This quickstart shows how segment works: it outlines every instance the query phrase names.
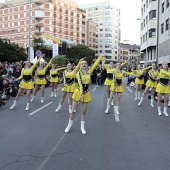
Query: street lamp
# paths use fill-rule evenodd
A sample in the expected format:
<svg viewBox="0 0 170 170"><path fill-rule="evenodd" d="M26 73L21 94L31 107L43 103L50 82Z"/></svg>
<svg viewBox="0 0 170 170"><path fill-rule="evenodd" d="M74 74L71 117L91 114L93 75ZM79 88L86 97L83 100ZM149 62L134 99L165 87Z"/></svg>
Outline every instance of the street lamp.
<svg viewBox="0 0 170 170"><path fill-rule="evenodd" d="M31 32L31 8L32 8L31 4L31 0L29 0L29 41L28 54L28 61L30 61L30 46Z"/></svg>
<svg viewBox="0 0 170 170"><path fill-rule="evenodd" d="M147 28L146 33L146 54L144 60L144 65L147 67L148 53L148 37L149 39L148 32L148 19L145 21L147 21L146 24L146 30ZM139 17L137 20L141 20Z"/></svg>

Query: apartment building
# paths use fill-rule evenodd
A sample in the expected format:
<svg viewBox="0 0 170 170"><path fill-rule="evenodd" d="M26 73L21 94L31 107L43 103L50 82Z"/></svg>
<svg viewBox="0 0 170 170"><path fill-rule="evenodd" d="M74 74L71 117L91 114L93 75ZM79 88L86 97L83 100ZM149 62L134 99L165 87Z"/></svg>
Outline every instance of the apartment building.
<svg viewBox="0 0 170 170"><path fill-rule="evenodd" d="M159 43L158 50L158 63L161 64L164 62L166 62L170 63L170 29L169 25L170 11L170 1L168 0L160 0L159 5L159 35L158 39Z"/></svg>
<svg viewBox="0 0 170 170"><path fill-rule="evenodd" d="M91 21L86 21L86 44L84 45L86 45L95 52L96 50L96 23Z"/></svg>
<svg viewBox="0 0 170 170"><path fill-rule="evenodd" d="M31 37L32 39L43 35L47 35L55 37L62 38L75 42L78 44L85 44L85 11L78 7L76 3L70 0L32 0L31 3L32 10L31 11ZM21 47L22 46L26 47L28 45L29 27L29 2L26 0L16 0L14 1L10 0L6 0L5 2L0 4L0 37L4 39L8 39L12 42L18 43Z"/></svg>
<svg viewBox="0 0 170 170"><path fill-rule="evenodd" d="M158 10L158 1L156 0L141 0L141 52L143 52L144 57L145 65L149 65L150 64L157 61L157 28Z"/></svg>
<svg viewBox="0 0 170 170"><path fill-rule="evenodd" d="M131 45L133 44L127 44L121 43L120 45L119 56L119 60L120 62L129 61L127 62L131 65L135 65L140 64L141 59L140 50L140 46L135 44Z"/></svg>
<svg viewBox="0 0 170 170"><path fill-rule="evenodd" d="M111 0L107 2L105 2L90 4L82 6L83 9L86 10L86 19L88 20L96 23L96 56L102 55L102 54L106 52L107 59L118 61L118 54L120 39L120 10L113 5Z"/></svg>

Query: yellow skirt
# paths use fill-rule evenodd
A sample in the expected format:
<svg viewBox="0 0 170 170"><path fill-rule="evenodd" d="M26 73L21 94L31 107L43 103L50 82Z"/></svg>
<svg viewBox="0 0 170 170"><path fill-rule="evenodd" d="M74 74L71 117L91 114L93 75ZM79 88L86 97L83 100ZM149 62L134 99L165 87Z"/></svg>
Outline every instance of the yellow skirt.
<svg viewBox="0 0 170 170"><path fill-rule="evenodd" d="M148 80L146 84L147 87L152 88L156 88L157 86L157 82L153 82L150 80Z"/></svg>
<svg viewBox="0 0 170 170"><path fill-rule="evenodd" d="M170 86L169 85L165 86L164 86L161 84L159 82L156 88L156 92L158 93L169 94L170 92Z"/></svg>
<svg viewBox="0 0 170 170"><path fill-rule="evenodd" d="M59 80L57 76L56 78L51 77L50 80L51 83L58 83Z"/></svg>
<svg viewBox="0 0 170 170"><path fill-rule="evenodd" d="M65 85L62 89L63 92L72 93L76 90L76 84L74 83L71 85Z"/></svg>
<svg viewBox="0 0 170 170"><path fill-rule="evenodd" d="M113 80L108 80L107 77L104 83L105 86L111 86L113 82Z"/></svg>
<svg viewBox="0 0 170 170"><path fill-rule="evenodd" d="M34 85L32 81L28 82L26 82L23 80L22 80L19 85L19 87L23 89L27 89L30 90L34 88Z"/></svg>
<svg viewBox="0 0 170 170"><path fill-rule="evenodd" d="M88 92L84 94L82 100L81 98L80 102L85 103L87 103L91 101L91 98L89 90ZM76 89L73 94L72 99L75 101L79 102L79 100L81 96L80 90L78 89Z"/></svg>
<svg viewBox="0 0 170 170"><path fill-rule="evenodd" d="M135 84L139 85L143 85L144 83L144 79L145 78L141 79L136 78L135 80Z"/></svg>
<svg viewBox="0 0 170 170"><path fill-rule="evenodd" d="M47 83L47 82L45 78L41 79L37 78L36 77L35 84L42 85L48 84Z"/></svg>
<svg viewBox="0 0 170 170"><path fill-rule="evenodd" d="M118 93L122 93L124 91L123 86L124 85L122 85L115 87L115 84L113 82L110 89L112 92Z"/></svg>

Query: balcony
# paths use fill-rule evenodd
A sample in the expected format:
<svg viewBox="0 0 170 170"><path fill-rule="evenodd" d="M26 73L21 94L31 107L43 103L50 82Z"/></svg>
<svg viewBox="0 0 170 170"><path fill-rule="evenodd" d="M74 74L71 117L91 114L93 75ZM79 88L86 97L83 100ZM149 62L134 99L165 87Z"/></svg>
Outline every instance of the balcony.
<svg viewBox="0 0 170 170"><path fill-rule="evenodd" d="M44 30L42 29L35 29L35 34L43 34L44 32Z"/></svg>
<svg viewBox="0 0 170 170"><path fill-rule="evenodd" d="M44 0L34 0L32 1L36 4L43 4L44 2Z"/></svg>
<svg viewBox="0 0 170 170"><path fill-rule="evenodd" d="M35 6L35 9L38 10L44 10L44 6Z"/></svg>
<svg viewBox="0 0 170 170"><path fill-rule="evenodd" d="M35 26L42 27L44 26L44 21L43 20L41 21L35 21Z"/></svg>

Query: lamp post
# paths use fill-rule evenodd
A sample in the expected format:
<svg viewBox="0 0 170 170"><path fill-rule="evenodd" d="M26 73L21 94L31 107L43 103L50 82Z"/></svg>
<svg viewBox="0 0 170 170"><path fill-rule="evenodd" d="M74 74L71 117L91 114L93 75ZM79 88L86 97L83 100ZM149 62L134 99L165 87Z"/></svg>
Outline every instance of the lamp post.
<svg viewBox="0 0 170 170"><path fill-rule="evenodd" d="M147 18L146 27L146 53L144 59L144 65L147 67L148 53L148 37L149 39L148 32L148 20ZM139 18L138 18L137 20L143 20Z"/></svg>
<svg viewBox="0 0 170 170"><path fill-rule="evenodd" d="M30 61L30 46L31 32L31 7L32 9L31 4L31 0L29 0L29 40L28 53L28 61Z"/></svg>

